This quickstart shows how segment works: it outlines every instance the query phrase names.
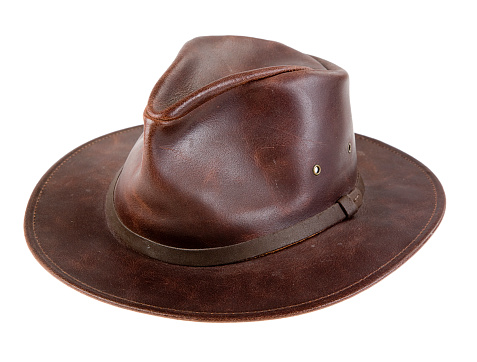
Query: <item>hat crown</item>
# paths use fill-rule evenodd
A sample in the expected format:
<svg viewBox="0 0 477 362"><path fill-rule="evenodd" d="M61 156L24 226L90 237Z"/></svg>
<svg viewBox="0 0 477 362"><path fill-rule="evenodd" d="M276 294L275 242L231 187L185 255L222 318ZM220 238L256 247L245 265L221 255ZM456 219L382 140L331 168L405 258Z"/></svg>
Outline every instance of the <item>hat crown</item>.
<svg viewBox="0 0 477 362"><path fill-rule="evenodd" d="M321 63L309 56L298 52L280 43L247 37L226 36L224 37L202 37L193 39L184 45L173 63L156 84L152 92L145 112L147 117L151 119L166 120L177 118L216 95L245 82L263 78L284 72L307 68L327 70Z"/></svg>
<svg viewBox="0 0 477 362"><path fill-rule="evenodd" d="M357 177L355 143L350 110L347 73L333 64L301 53L279 43L244 37L205 37L192 40L185 45L174 62L153 89L144 115L144 132L132 150L124 165L114 193L115 208L123 224L139 235L167 245L183 248L208 248L232 245L283 229L325 210L354 188Z"/></svg>

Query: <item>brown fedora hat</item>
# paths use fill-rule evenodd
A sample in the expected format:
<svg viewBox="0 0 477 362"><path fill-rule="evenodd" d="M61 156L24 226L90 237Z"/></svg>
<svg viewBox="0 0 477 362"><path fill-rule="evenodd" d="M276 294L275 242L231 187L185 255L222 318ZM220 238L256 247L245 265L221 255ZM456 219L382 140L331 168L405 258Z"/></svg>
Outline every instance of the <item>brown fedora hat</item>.
<svg viewBox="0 0 477 362"><path fill-rule="evenodd" d="M96 298L129 309L176 318L206 321L243 321L283 317L318 309L343 300L369 287L400 266L420 248L439 225L445 211L445 195L440 183L430 170L409 155L382 142L353 133L346 71L327 61L301 53L279 43L251 38L226 36L197 38L187 43L153 90L144 113L144 125L114 132L80 146L59 160L40 180L31 197L25 214L25 234L30 249L41 264L56 277L78 290Z"/></svg>

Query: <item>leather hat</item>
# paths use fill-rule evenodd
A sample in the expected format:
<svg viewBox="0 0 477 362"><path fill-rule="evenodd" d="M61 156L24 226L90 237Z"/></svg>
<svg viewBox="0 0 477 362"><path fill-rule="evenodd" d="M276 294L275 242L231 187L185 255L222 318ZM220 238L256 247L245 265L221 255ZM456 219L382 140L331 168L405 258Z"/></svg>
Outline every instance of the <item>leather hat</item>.
<svg viewBox="0 0 477 362"><path fill-rule="evenodd" d="M144 125L113 132L82 145L59 160L42 178L33 192L25 215L25 234L31 251L47 270L70 286L100 300L134 310L176 318L209 321L236 321L265 319L288 316L321 308L345 299L370 286L397 268L418 250L436 229L444 214L445 196L439 181L428 168L404 152L365 136L354 134L350 109L347 73L338 66L319 58L301 53L279 43L251 38L226 36L196 38L184 46L173 63L154 87L144 113Z"/></svg>

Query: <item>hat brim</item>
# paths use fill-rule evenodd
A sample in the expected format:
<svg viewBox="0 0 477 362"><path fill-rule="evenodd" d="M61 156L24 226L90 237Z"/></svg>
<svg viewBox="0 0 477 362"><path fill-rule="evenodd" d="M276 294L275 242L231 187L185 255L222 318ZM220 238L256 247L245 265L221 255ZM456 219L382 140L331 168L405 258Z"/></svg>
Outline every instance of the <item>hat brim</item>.
<svg viewBox="0 0 477 362"><path fill-rule="evenodd" d="M104 209L106 194L111 181L122 166L132 147L142 132L142 125L109 134L85 144L59 160L42 178L33 192L25 216L25 233L28 244L35 257L48 271L67 284L80 291L103 301L133 310L175 318L206 321L238 321L268 319L293 315L321 308L350 297L375 283L397 268L418 250L432 234L442 219L445 208L445 195L439 182L430 170L410 156L379 141L356 134L359 170L366 187L364 204L354 217L300 243L274 253L244 262L212 267L193 267L168 264L139 254L121 245L113 236L107 226Z"/></svg>

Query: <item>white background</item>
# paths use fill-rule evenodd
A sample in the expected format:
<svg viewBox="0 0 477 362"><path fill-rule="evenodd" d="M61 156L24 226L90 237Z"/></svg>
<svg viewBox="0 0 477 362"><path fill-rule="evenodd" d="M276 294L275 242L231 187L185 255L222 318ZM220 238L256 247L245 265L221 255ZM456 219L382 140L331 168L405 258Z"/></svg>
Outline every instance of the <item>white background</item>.
<svg viewBox="0 0 477 362"><path fill-rule="evenodd" d="M37 360L67 361L86 360L144 361L149 360L218 361L318 360L335 361L476 361L476 260L477 256L476 215L476 102L477 98L476 13L471 1L326 1L322 2L204 1L191 2L95 1L1 1L0 10L1 230L0 359L4 361ZM348 71L351 83L351 100L355 131L382 140L414 156L430 168L442 182L447 195L447 211L442 223L423 249L389 277L355 297L325 309L295 317L261 322L230 324L214 324L179 321L132 312L94 300L62 284L39 265L29 251L23 237L23 216L32 188L51 165L70 150L98 136L143 122L142 113L151 89L185 42L198 35L245 35L279 41L298 50L330 60Z"/></svg>

